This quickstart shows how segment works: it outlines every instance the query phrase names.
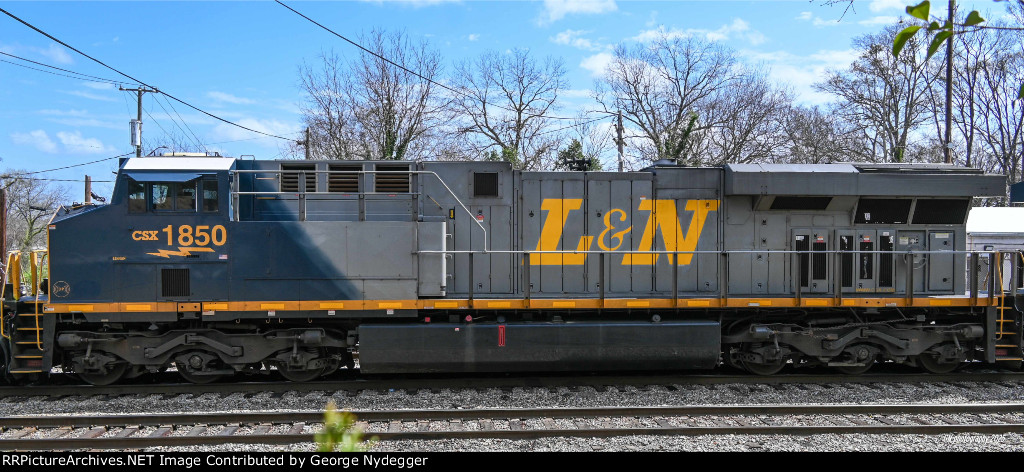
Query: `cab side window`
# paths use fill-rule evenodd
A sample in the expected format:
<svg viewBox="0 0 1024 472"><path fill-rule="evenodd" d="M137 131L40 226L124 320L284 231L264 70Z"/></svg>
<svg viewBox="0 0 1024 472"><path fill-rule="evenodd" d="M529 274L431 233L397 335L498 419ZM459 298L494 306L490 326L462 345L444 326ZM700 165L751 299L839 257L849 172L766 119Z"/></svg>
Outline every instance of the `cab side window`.
<svg viewBox="0 0 1024 472"><path fill-rule="evenodd" d="M171 183L153 183L151 186L152 206L153 210L160 211L174 210L173 191Z"/></svg>
<svg viewBox="0 0 1024 472"><path fill-rule="evenodd" d="M202 212L217 212L219 203L218 196L218 182L215 180L201 180L202 196Z"/></svg>
<svg viewBox="0 0 1024 472"><path fill-rule="evenodd" d="M146 210L146 185L140 182L130 181L128 202L129 212L132 213L144 213Z"/></svg>

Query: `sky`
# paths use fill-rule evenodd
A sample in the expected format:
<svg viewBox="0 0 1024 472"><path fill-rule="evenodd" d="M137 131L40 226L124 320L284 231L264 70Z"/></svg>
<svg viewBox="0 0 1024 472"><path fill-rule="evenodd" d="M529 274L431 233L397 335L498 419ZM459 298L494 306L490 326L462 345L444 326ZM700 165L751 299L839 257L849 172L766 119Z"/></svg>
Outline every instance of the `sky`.
<svg viewBox="0 0 1024 472"><path fill-rule="evenodd" d="M877 32L905 16L905 0L856 0L847 12L847 3L828 5L821 0L711 1L548 0L529 1L436 0L354 1L286 1L290 6L352 40L374 28L405 31L412 39L424 38L439 50L447 66L491 50L527 49L538 58L552 56L564 60L569 86L560 115L566 116L590 104L589 93L616 45L634 45L659 33L702 36L730 47L746 62L767 66L770 78L790 88L798 104L823 105L830 99L812 88L831 69L844 69L856 58L850 42L856 37ZM304 98L297 73L302 63L315 64L322 53L332 50L347 58L356 58L360 51L274 2L160 2L65 2L0 0L1 8L100 61L210 113L239 124L290 139L301 139L301 108ZM57 75L66 73L0 55L0 137L0 169L38 171L100 160L131 152L129 122L137 114L136 95L110 84ZM265 137L219 121L157 94L143 95L143 139L148 142L168 132L184 135L223 155L278 159L286 147L282 139ZM0 13L0 52L108 80L131 81ZM72 181L50 183L69 186L71 200L82 201L84 175L93 177L95 193L109 196L116 158L93 164L32 175ZM993 8L989 1L965 8Z"/></svg>

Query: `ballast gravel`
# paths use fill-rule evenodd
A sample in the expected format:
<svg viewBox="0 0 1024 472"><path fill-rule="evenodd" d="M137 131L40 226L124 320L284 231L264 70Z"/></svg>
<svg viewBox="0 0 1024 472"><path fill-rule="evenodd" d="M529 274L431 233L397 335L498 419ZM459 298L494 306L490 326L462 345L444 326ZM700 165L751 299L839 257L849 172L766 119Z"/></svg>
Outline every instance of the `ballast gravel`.
<svg viewBox="0 0 1024 472"><path fill-rule="evenodd" d="M950 383L802 384L758 385L745 384L621 386L558 388L421 389L409 394L402 390L346 392L303 392L243 394L128 395L109 397L77 396L70 386L68 396L57 400L50 398L0 398L0 415L136 414L250 411L318 411L332 400L343 410L444 409L502 409L617 406L680 406L685 405L918 403L947 404L1024 401L1024 382L960 382ZM639 436L608 438L565 438L557 440L516 440L492 439L376 442L373 451L796 451L1024 451L1024 436L1017 434L985 435L972 433L933 435L841 435L827 434L811 436L749 435L695 436ZM308 443L289 445L233 445L194 447L154 448L150 450L203 451L313 451L312 435L320 426L309 425L303 430L311 435ZM815 417L774 418L780 425L818 423L825 425L848 423L841 418L819 416ZM591 425L628 426L624 419L600 419ZM492 429L510 429L509 421L492 420ZM714 419L692 418L695 424L715 426ZM217 434L222 428L211 425L202 435ZM528 419L523 422L540 428L542 420ZM136 436L151 434L157 428L143 428ZM402 424L404 430L420 428L417 423ZM7 438L16 432L3 431L0 438ZM466 429L478 427L467 422ZM427 428L436 429L432 421Z"/></svg>

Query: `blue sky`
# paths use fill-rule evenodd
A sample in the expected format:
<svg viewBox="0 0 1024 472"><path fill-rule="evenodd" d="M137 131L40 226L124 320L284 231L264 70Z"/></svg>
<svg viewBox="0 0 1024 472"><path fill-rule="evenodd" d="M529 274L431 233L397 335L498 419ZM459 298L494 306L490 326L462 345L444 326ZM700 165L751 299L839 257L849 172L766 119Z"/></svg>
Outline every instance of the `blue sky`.
<svg viewBox="0 0 1024 472"><path fill-rule="evenodd" d="M526 48L539 57L550 55L563 59L570 83L562 115L587 106L589 90L615 44L633 44L657 33L700 35L732 47L744 60L769 66L772 78L789 86L800 104L823 104L829 98L812 90L811 84L822 79L827 68L844 68L854 59L851 38L875 32L904 15L901 0L858 0L843 17L844 5L828 6L819 1L645 1L599 0L489 1L402 0L398 1L285 2L350 39L373 28L403 30L413 38L427 38L444 56L448 65L487 51ZM314 62L322 51L332 50L351 58L358 50L273 2L6 2L0 7L103 62L209 112L261 131L297 138L301 130L299 108L303 100L297 72L303 61ZM113 86L43 73L0 61L0 169L42 170L100 159L131 151L127 122L136 115L135 98ZM175 102L144 96L144 138L152 140L184 123L207 148L232 156L248 154L267 159L281 156L282 143L217 121ZM107 79L127 80L11 19L0 14L0 51L47 64ZM56 179L109 179L117 161L104 162L43 175ZM81 200L81 183L69 183L73 199ZM96 184L97 193L109 194L110 184ZM1 55L1 60L35 66ZM984 2L979 7L997 9L997 4Z"/></svg>

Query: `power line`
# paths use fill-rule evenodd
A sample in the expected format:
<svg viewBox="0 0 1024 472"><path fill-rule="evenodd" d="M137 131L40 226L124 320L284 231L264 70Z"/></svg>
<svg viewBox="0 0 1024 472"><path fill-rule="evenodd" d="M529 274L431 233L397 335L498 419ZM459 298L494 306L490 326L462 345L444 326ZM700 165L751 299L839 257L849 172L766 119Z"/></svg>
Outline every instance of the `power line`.
<svg viewBox="0 0 1024 472"><path fill-rule="evenodd" d="M135 153L134 151L116 156L100 159L93 161L77 164L57 168L38 171L26 172L20 172L13 175L28 175L48 172L60 170L88 165L110 160L116 159L130 155Z"/></svg>
<svg viewBox="0 0 1024 472"><path fill-rule="evenodd" d="M114 85L118 84L114 82L110 82L102 81L69 75L36 68L27 65L21 64L14 62L1 59L0 58L0 62L2 62L36 71L54 75L73 79L96 83L105 83Z"/></svg>
<svg viewBox="0 0 1024 472"><path fill-rule="evenodd" d="M203 152L208 152L208 149L206 147L183 118L180 115L174 107L173 104L165 99L175 114L194 139L197 145L205 151ZM158 100L156 101L167 114L167 110L159 103L158 99L159 95L154 95L154 100ZM173 123L175 121L171 118ZM169 112L168 114L169 118L170 116ZM177 123L174 124L177 126ZM181 131L184 133L184 130Z"/></svg>
<svg viewBox="0 0 1024 472"><path fill-rule="evenodd" d="M81 73L46 64L11 54L0 51L0 55L6 56L28 62L45 67L81 76L83 78L93 79L92 81L104 83L123 84L128 84L127 82L123 82L111 79L108 79ZM2 61L42 72L51 73L57 75L64 75L62 74L58 74L7 61ZM70 77L73 78L79 79L79 77Z"/></svg>
<svg viewBox="0 0 1024 472"><path fill-rule="evenodd" d="M426 77L417 72L407 68L385 57L370 50L358 43L338 33L278 0L274 0L279 4L312 23L365 52L386 62L404 71L414 75L432 84L456 94L471 99L480 100L463 91L455 89ZM573 120L576 118L540 115L531 113L526 113L527 116L546 118L560 120ZM520 111L497 104L492 104L494 107L515 113ZM481 101L486 108L487 101Z"/></svg>
<svg viewBox="0 0 1024 472"><path fill-rule="evenodd" d="M608 118L612 116L605 116L586 121L566 126L556 129L542 132L537 134L537 136L553 133L567 129L575 127L584 125L598 121Z"/></svg>
<svg viewBox="0 0 1024 472"><path fill-rule="evenodd" d="M35 31L85 57L143 86L155 89L156 88L117 69L85 53L62 41L16 16L1 7L0 12L1 12ZM289 141L293 140L276 135L256 130L230 121L205 111L168 93L160 91L167 97L217 120L224 122L248 131L284 140Z"/></svg>
<svg viewBox="0 0 1024 472"><path fill-rule="evenodd" d="M82 179L60 179L44 178L28 177L24 177L19 174L10 174L6 175L0 175L0 179L32 180L37 181L71 182L86 182ZM90 182L97 183L106 183L113 182L113 180L90 180Z"/></svg>

